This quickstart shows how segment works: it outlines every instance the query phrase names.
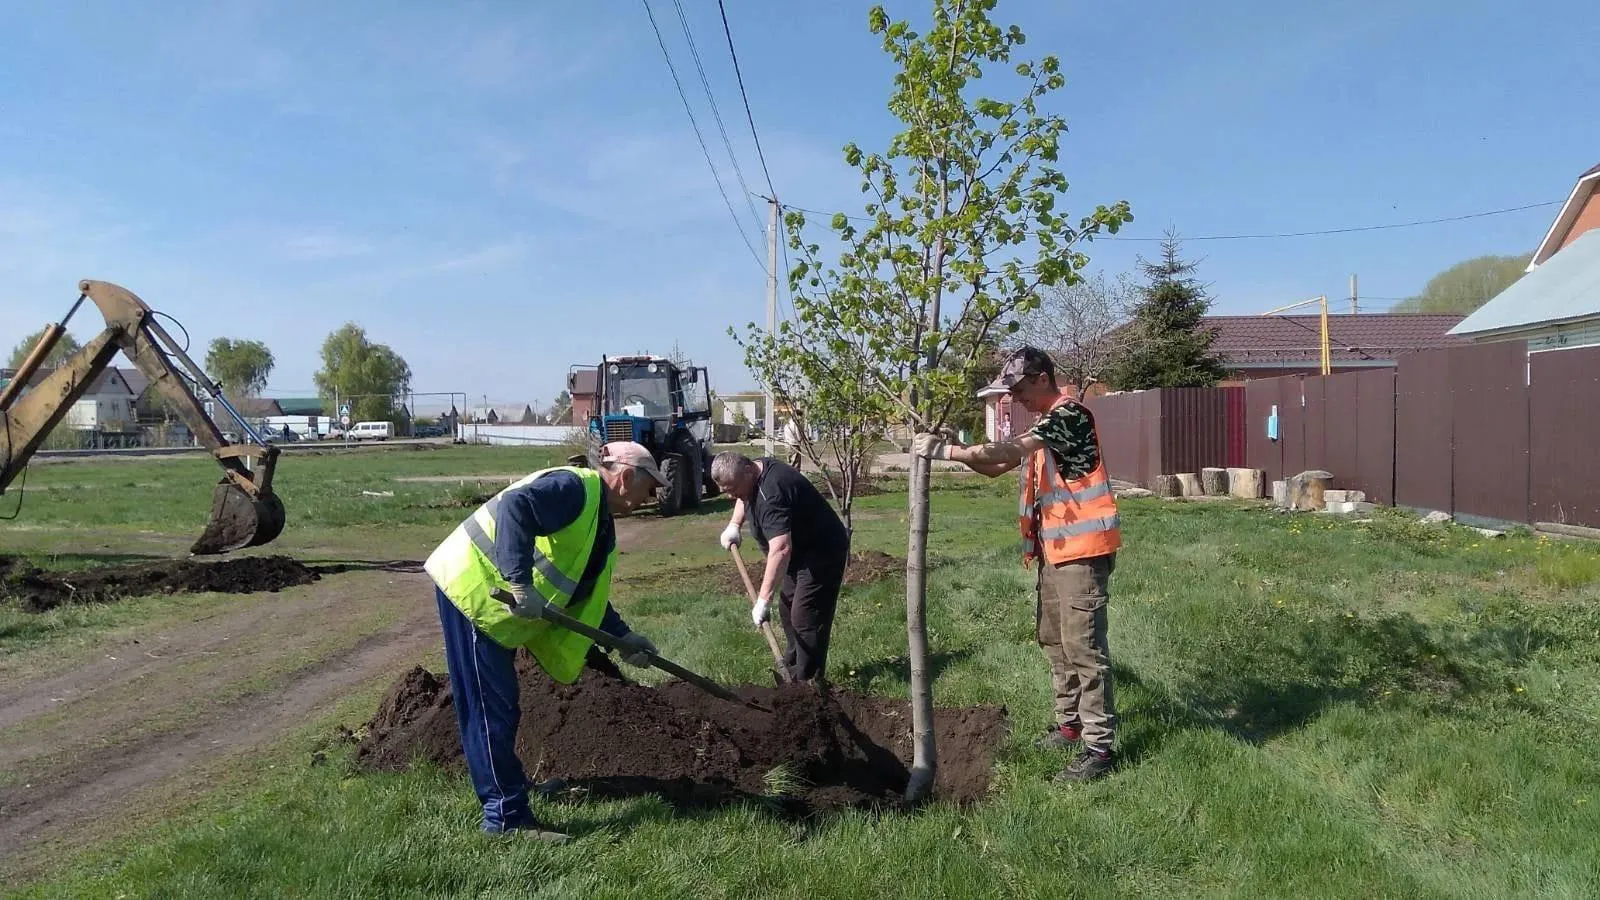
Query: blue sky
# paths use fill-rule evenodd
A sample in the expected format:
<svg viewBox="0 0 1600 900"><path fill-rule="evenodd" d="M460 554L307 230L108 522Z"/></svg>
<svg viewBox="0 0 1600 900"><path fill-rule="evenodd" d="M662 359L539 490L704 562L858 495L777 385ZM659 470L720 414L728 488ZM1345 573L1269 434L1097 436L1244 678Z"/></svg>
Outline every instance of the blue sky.
<svg viewBox="0 0 1600 900"><path fill-rule="evenodd" d="M752 386L725 328L763 316L764 273L735 232L638 2L225 2L15 4L0 16L0 347L62 314L84 276L119 282L183 321L199 344L220 335L266 340L279 360L270 388L285 395L309 392L323 336L352 320L411 362L416 390L460 391L495 402L550 401L570 366L608 353L681 348L707 365L723 391ZM1600 29L1586 4L1465 2L1100 3L1001 0L997 19L1025 27L1029 52L1059 54L1069 81L1055 101L1071 127L1063 158L1070 211L1127 198L1137 218L1127 237L1296 231L1457 215L1564 198L1577 174L1600 159L1600 119L1592 111ZM881 148L895 128L884 107L890 70L865 24L867 3L726 1L755 115L778 194L794 206L860 211L855 179L838 158L846 140ZM1441 225L1343 236L1188 244L1223 313L1250 313L1319 294L1344 296L1351 271L1369 298L1404 297L1441 268L1475 254L1531 250L1556 212L1551 208ZM713 2L682 0L747 182L763 187ZM670 1L651 1L747 234L761 239L727 162ZM1122 272L1153 245L1123 240L1092 245L1093 268ZM926 15L925 2L892 2L891 15Z"/></svg>

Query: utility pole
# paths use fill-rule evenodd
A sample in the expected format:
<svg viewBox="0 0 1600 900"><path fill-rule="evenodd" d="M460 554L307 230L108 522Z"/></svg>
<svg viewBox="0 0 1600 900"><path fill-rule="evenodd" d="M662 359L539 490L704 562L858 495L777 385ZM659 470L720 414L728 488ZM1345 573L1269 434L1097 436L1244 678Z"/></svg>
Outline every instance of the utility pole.
<svg viewBox="0 0 1600 900"><path fill-rule="evenodd" d="M778 230L779 203L775 197L769 199L767 305L767 334L775 334L777 322L777 286ZM774 454L774 435L776 424L773 392L769 383L766 390L765 437L765 454L770 457Z"/></svg>
<svg viewBox="0 0 1600 900"><path fill-rule="evenodd" d="M1351 315L1359 314L1358 289L1358 282L1357 275L1353 273L1350 276L1350 295Z"/></svg>

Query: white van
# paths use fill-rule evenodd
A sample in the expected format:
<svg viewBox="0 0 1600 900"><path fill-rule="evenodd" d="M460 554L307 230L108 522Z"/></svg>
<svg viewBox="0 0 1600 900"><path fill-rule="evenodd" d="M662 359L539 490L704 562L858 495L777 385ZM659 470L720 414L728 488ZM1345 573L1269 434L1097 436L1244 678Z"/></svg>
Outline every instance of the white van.
<svg viewBox="0 0 1600 900"><path fill-rule="evenodd" d="M391 422L383 421L371 421L356 423L346 435L346 439L351 441L368 440L387 440L393 436L393 426Z"/></svg>

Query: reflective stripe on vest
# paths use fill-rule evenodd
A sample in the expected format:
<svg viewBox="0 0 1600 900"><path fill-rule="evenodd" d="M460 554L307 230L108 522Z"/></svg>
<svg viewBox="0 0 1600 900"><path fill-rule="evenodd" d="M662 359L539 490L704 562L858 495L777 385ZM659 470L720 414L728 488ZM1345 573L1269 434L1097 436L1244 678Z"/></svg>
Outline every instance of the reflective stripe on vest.
<svg viewBox="0 0 1600 900"><path fill-rule="evenodd" d="M1065 525L1043 529L1040 533L1040 539L1045 541L1056 540L1088 533L1108 531L1120 528L1120 515L1114 515L1109 517L1080 520Z"/></svg>
<svg viewBox="0 0 1600 900"><path fill-rule="evenodd" d="M578 583L568 577L535 546L532 550L532 565L569 601L578 589ZM463 521L462 526L474 545L492 561L495 557L495 543L474 515ZM501 495L496 495L481 507L491 520L496 520Z"/></svg>

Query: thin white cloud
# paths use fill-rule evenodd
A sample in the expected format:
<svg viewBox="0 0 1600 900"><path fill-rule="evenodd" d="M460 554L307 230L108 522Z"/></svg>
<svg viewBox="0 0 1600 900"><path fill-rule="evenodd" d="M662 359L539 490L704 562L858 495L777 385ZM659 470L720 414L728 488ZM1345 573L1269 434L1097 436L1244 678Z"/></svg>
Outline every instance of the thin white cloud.
<svg viewBox="0 0 1600 900"><path fill-rule="evenodd" d="M291 236L281 243L281 252L285 258L292 261L323 261L343 259L367 255L374 251L373 244L364 238L332 232L315 231Z"/></svg>

